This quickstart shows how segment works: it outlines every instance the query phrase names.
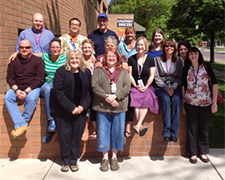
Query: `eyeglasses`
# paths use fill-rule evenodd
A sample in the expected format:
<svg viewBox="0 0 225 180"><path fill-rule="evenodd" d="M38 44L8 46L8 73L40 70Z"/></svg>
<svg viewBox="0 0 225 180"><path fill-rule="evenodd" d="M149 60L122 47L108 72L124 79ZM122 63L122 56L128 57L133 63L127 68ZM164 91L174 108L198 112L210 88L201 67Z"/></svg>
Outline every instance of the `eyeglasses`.
<svg viewBox="0 0 225 180"><path fill-rule="evenodd" d="M174 48L174 46L172 45L165 45L166 48L170 47Z"/></svg>
<svg viewBox="0 0 225 180"><path fill-rule="evenodd" d="M105 57L110 58L116 58L116 55L108 55Z"/></svg>
<svg viewBox="0 0 225 180"><path fill-rule="evenodd" d="M79 24L75 24L71 23L70 26L80 27L79 26L81 25Z"/></svg>
<svg viewBox="0 0 225 180"><path fill-rule="evenodd" d="M60 49L62 47L57 47L56 47L53 46L49 48L53 49Z"/></svg>
<svg viewBox="0 0 225 180"><path fill-rule="evenodd" d="M19 46L19 49L30 49L32 47L30 46Z"/></svg>

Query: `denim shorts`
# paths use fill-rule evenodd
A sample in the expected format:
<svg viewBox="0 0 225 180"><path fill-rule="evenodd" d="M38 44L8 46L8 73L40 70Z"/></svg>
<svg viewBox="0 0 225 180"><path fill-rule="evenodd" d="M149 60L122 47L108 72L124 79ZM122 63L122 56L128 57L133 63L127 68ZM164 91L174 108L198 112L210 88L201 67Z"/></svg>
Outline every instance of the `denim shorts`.
<svg viewBox="0 0 225 180"><path fill-rule="evenodd" d="M119 113L113 113L97 112L97 130L98 134L97 145L97 151L102 152L109 151L110 149L110 139L111 141L112 149L117 150L119 151L124 149L124 139L125 119L125 112Z"/></svg>

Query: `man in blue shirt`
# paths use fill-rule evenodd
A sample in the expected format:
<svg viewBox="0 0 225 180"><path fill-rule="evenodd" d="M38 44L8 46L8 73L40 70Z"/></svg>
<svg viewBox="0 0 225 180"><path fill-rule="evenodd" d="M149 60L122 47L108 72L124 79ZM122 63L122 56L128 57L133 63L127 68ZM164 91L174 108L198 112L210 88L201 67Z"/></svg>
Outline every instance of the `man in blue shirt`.
<svg viewBox="0 0 225 180"><path fill-rule="evenodd" d="M53 33L52 32L48 30L43 28L44 20L43 15L40 13L35 13L32 18L32 27L27 29L23 30L20 34L17 41L16 49L15 51L19 52L19 42L22 40L26 39L30 41L33 49L32 48L32 53L50 53L49 48L49 44L51 40L55 37Z"/></svg>
<svg viewBox="0 0 225 180"><path fill-rule="evenodd" d="M92 40L94 42L95 48L95 55L96 57L105 53L105 43L104 39L109 36L114 36L117 40L119 43L118 35L117 37L116 33L108 29L107 30L108 22L108 16L106 14L102 13L98 15L97 20L99 28L91 32L88 36L88 38Z"/></svg>

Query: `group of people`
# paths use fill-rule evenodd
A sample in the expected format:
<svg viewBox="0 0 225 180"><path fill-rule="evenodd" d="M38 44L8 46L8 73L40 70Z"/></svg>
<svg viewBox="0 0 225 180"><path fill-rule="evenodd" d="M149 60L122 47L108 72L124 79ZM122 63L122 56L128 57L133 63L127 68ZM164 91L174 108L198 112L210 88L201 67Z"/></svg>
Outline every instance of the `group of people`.
<svg viewBox="0 0 225 180"><path fill-rule="evenodd" d="M208 123L211 113L217 112L217 82L212 69L209 64L205 64L201 53L198 48L192 47L185 41L178 44L178 55L175 41L170 39L165 40L163 31L157 28L153 33L152 40L150 45L145 37L139 37L136 41L136 33L134 27L127 27L125 31L125 40L120 43L116 33L108 29L108 16L103 13L98 15L97 20L99 28L91 32L87 38L79 34L82 22L77 18L72 18L69 22L69 33L57 38L49 31L43 28L44 21L43 14L35 13L32 18L32 27L21 32L18 39L16 47L17 52L10 56L7 74L7 81L10 87L4 98L5 104L16 128L10 133L15 139L29 130L29 122L34 111L39 96L44 97L47 123L46 133L42 140L43 143L49 143L57 130L60 144L60 151L62 163L61 170L66 173L70 168L73 172L79 169L77 162L79 157L81 140L86 141L90 138L97 138L97 150L104 155L100 167L100 171L108 171L109 167L113 171L119 170L119 166L116 154L124 148L124 137L132 138L131 129L140 136L144 136L148 130L144 120L149 110L158 115L160 105L162 111L163 127L162 135L165 142L177 142L181 102L183 102L183 112L187 115L188 129L187 151L191 163L196 163L198 153L203 162L209 162L206 155L209 151L208 136ZM25 101L24 110L21 115L17 104L18 101ZM94 130L89 136L89 122L91 118ZM214 87L210 88L208 83L209 77ZM109 162L109 152L112 147L112 157ZM132 126L132 120L138 121L136 125ZM197 126L199 130L198 141L196 131ZM197 144L199 149L197 152Z"/></svg>

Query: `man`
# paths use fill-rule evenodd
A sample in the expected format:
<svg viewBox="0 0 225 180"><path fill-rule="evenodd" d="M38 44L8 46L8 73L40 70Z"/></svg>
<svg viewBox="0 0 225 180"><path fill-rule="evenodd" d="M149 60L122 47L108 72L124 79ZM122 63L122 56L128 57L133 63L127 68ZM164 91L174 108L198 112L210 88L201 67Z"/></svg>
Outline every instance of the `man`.
<svg viewBox="0 0 225 180"><path fill-rule="evenodd" d="M15 130L12 130L11 135L15 138L21 135L28 130L28 124L35 109L37 101L39 97L40 93L40 86L43 84L45 75L44 63L42 59L31 54L32 50L31 42L28 40L22 40L19 44L19 52L15 60L11 62L8 66L7 75L7 81L10 87L5 96L4 101L10 115L14 124ZM21 114L17 104L17 100L25 101L24 112Z"/></svg>
<svg viewBox="0 0 225 180"><path fill-rule="evenodd" d="M62 49L61 53L65 54L70 50L76 49L76 48L81 50L82 46L83 39L84 40L88 38L79 34L81 27L81 21L77 18L71 18L69 22L69 27L70 31L69 34L65 34L58 38L62 41L61 42Z"/></svg>
<svg viewBox="0 0 225 180"><path fill-rule="evenodd" d="M18 38L16 47L16 51L19 52L19 44L21 40L26 39L30 41L31 43L32 49L32 53L50 53L49 49L49 45L50 41L54 38L54 34L50 31L43 28L44 20L43 15L39 13L35 13L32 18L32 27L24 30L21 32Z"/></svg>
<svg viewBox="0 0 225 180"><path fill-rule="evenodd" d="M117 40L117 42L119 42L118 35L117 37L116 33L108 29L107 30L108 22L108 16L106 14L102 13L98 15L97 20L99 28L95 30L88 35L88 38L92 40L94 42L95 46L95 56L97 57L105 53L105 43L104 39L109 36L114 36Z"/></svg>

